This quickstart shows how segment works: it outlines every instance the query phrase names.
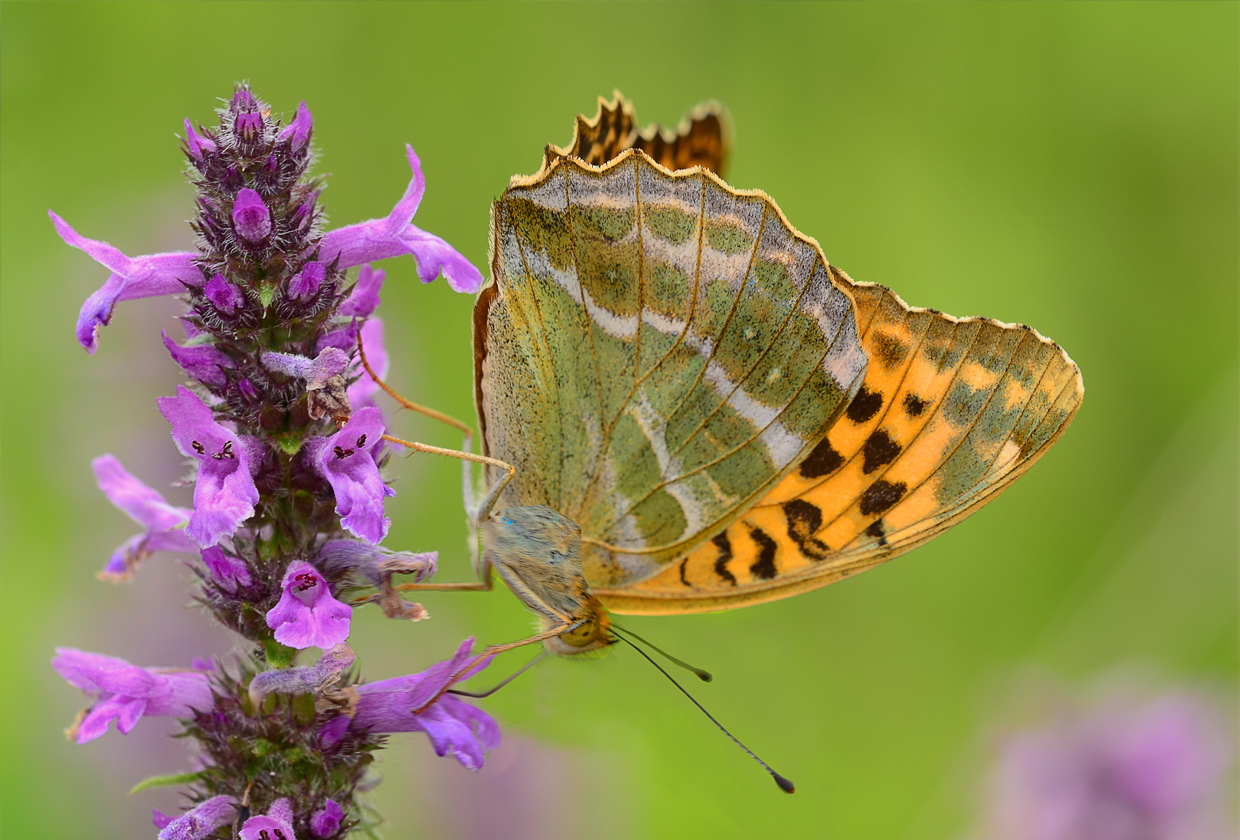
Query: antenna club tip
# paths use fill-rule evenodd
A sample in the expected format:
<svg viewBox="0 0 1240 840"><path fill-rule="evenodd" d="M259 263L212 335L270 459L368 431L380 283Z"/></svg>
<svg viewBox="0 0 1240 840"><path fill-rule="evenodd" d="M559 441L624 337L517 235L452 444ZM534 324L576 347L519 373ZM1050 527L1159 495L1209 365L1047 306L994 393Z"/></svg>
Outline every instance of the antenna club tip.
<svg viewBox="0 0 1240 840"><path fill-rule="evenodd" d="M697 675L701 681L709 683L713 681L713 676L710 672L702 671L697 671Z"/></svg>
<svg viewBox="0 0 1240 840"><path fill-rule="evenodd" d="M785 792L791 794L795 792L795 786L792 781L773 771L771 773L778 786Z"/></svg>

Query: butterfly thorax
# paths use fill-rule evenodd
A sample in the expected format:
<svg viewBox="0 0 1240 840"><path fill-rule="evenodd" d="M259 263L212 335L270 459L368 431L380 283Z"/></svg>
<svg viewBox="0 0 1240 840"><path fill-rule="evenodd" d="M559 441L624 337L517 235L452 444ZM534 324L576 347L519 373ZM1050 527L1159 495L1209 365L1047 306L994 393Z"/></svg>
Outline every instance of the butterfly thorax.
<svg viewBox="0 0 1240 840"><path fill-rule="evenodd" d="M548 506L536 505L505 508L484 522L483 530L486 558L518 598L540 616L544 630L568 624L571 629L544 642L547 651L559 655L573 655L607 647L613 644L608 631L610 622L607 611L591 592L582 570L581 553L582 549L581 528L575 523Z"/></svg>

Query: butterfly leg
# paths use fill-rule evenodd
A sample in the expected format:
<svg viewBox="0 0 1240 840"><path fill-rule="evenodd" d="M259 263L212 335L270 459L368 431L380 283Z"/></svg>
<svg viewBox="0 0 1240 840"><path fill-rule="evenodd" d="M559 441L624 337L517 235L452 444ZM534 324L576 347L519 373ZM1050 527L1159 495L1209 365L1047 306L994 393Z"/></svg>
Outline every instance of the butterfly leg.
<svg viewBox="0 0 1240 840"><path fill-rule="evenodd" d="M412 402L401 395L388 385L370 366L366 357L360 330L357 336L359 358L363 367L374 383L403 407L455 428L463 434L462 450L466 453L472 453L473 431L467 424L445 413ZM468 519L472 528L476 529L482 518L479 513L482 506L477 500L477 496L468 459L463 459L463 497Z"/></svg>
<svg viewBox="0 0 1240 840"><path fill-rule="evenodd" d="M482 520L486 518L504 489L515 473L515 467L498 460L472 453L473 432L468 425L444 413L409 401L384 382L368 364L360 332L357 337L359 358L366 372L377 385L403 407L444 423L461 431L463 437L462 450L446 449L384 435L384 439L412 450L458 458L462 461L462 493L470 529L471 564L478 579L474 584L408 584L398 588L424 589L491 590L490 565L479 557L477 531ZM504 474L479 502L471 470L471 462L504 469Z"/></svg>

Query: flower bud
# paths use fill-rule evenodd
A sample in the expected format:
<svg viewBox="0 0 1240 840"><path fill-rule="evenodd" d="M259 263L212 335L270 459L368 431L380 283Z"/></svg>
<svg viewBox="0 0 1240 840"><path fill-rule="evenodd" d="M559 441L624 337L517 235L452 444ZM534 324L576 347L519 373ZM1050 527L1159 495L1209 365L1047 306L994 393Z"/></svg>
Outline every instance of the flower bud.
<svg viewBox="0 0 1240 840"><path fill-rule="evenodd" d="M251 244L259 244L269 236L272 226L271 214L256 191L247 188L239 191L234 202L232 217L235 231L239 237Z"/></svg>
<svg viewBox="0 0 1240 840"><path fill-rule="evenodd" d="M195 161L201 161L203 158L203 151L212 152L217 151L217 146L213 141L208 138L201 136L196 132L188 118L186 118L184 122L186 133L186 141L188 153Z"/></svg>
<svg viewBox="0 0 1240 840"><path fill-rule="evenodd" d="M204 294L216 309L225 314L230 315L236 312L243 302L243 298L239 290L227 281L223 275L217 273L205 284Z"/></svg>
<svg viewBox="0 0 1240 840"><path fill-rule="evenodd" d="M288 126L281 130L277 138L279 142L288 142L292 151L297 152L307 145L312 129L312 118L304 100L299 107L297 116Z"/></svg>
<svg viewBox="0 0 1240 840"><path fill-rule="evenodd" d="M288 295L296 300L305 301L317 292L326 276L326 270L323 264L312 261L305 264L302 269L289 281L288 290Z"/></svg>

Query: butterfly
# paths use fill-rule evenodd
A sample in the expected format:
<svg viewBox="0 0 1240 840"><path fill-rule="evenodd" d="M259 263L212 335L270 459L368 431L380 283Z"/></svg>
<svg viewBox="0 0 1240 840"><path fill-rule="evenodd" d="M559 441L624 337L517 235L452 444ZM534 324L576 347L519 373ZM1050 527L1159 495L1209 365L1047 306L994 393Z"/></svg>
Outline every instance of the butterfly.
<svg viewBox="0 0 1240 840"><path fill-rule="evenodd" d="M702 613L779 599L823 586L890 560L941 533L993 498L1044 454L1069 424L1084 397L1080 371L1062 349L1030 327L913 308L882 285L856 282L825 259L816 241L795 229L765 192L732 188L721 177L730 143L723 110L712 103L693 111L675 132L636 128L631 106L618 94L591 119L579 117L570 147L547 146L539 173L514 179L492 208L491 278L474 307L475 396L486 454L515 468L495 509L548 508L580 529L580 573L567 603L593 597L610 612L652 614ZM533 545L518 539L516 547L491 528L492 557L524 551L523 573L540 563ZM568 612L538 595L536 609L564 618ZM505 473L488 467L492 489ZM562 590L562 580L533 588ZM563 536L558 554L572 553Z"/></svg>
<svg viewBox="0 0 1240 840"><path fill-rule="evenodd" d="M711 102L692 111L675 131L636 127L631 105L617 93L591 120L579 115L569 147L547 146L537 174L514 178L491 210L490 282L480 291L473 313L474 388L483 448L485 500L466 504L485 541L478 588L488 588L493 567L522 601L542 617L543 632L522 642L488 648L487 655L536 640L560 655L599 649L613 643L609 614L679 614L723 610L780 599L830 584L892 559L943 532L995 497L1043 455L1069 425L1084 396L1080 371L1063 349L1030 327L912 307L884 285L858 282L827 261L816 241L795 229L765 192L732 188L722 178L731 140L723 108Z"/></svg>

